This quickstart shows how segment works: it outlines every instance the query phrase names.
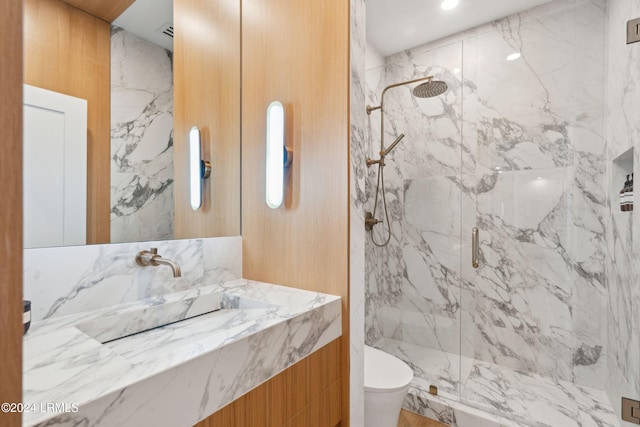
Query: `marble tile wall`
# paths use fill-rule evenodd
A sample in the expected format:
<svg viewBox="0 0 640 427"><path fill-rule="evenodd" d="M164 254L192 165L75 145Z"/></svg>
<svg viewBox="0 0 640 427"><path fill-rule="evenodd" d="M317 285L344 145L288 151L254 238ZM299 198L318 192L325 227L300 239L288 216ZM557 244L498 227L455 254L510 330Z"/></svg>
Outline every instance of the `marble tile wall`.
<svg viewBox="0 0 640 427"><path fill-rule="evenodd" d="M112 243L152 240L173 239L173 86L172 53L163 48L122 29L113 26L111 38L111 239Z"/></svg>
<svg viewBox="0 0 640 427"><path fill-rule="evenodd" d="M364 128L365 129L366 114L362 107L365 102L365 0L351 0L350 5L351 32L350 43L350 95L351 99L350 120L350 259L350 295L349 299L350 317L350 427L364 427L364 346L365 250L364 205L366 201L365 188L365 150L366 144Z"/></svg>
<svg viewBox="0 0 640 427"><path fill-rule="evenodd" d="M607 0L608 26L607 50L608 54L606 114L608 149L607 158L609 167L610 195L608 216L607 243L608 250L606 275L609 287L607 330L607 361L610 380L608 394L613 405L619 406L621 397L640 399L640 283L640 213L637 206L632 212L624 213L619 212L617 194L623 183L615 180L617 173L626 174L638 169L640 157L640 84L640 43L626 45L626 24L628 20L640 18L640 4L635 0ZM634 151L633 166L621 172L614 170L618 167L614 160L630 148ZM626 427L631 423L621 422Z"/></svg>
<svg viewBox="0 0 640 427"><path fill-rule="evenodd" d="M398 340L523 371L602 388L605 380L605 332L606 304L605 263L606 183L604 123L604 67L605 13L603 0L560 0L442 40L388 57L384 66L367 69L368 103L377 105L384 86L429 74L448 83L449 91L439 98L415 99L405 87L390 90L385 97L385 147L401 132L406 136L388 158L384 176L392 233L390 244L380 249L366 238L366 339L371 345L382 338ZM369 156L376 159L379 148L379 111L368 117ZM473 225L480 228L481 268L471 269L470 235ZM367 209L372 210L377 175L370 169L367 180ZM519 51L521 58L507 62L507 55ZM381 240L385 228L377 224L375 233Z"/></svg>
<svg viewBox="0 0 640 427"><path fill-rule="evenodd" d="M241 278L242 272L241 237L234 237L95 245L71 247L28 249L24 250L24 298L32 301L32 319L36 321L153 297L158 297L197 286L217 284ZM156 246L160 255L178 262L182 270L182 277L174 279L171 269L165 266L151 267L139 267L135 261L136 253Z"/></svg>

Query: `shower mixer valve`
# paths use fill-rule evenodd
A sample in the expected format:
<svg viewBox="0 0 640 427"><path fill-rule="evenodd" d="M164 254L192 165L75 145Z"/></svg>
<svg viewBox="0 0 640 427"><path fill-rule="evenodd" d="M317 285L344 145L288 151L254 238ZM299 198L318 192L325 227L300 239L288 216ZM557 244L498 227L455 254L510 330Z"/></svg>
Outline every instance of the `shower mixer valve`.
<svg viewBox="0 0 640 427"><path fill-rule="evenodd" d="M380 223L384 222L383 221L375 219L372 213L371 212L367 212L365 216L365 227L366 231L371 231L376 224Z"/></svg>

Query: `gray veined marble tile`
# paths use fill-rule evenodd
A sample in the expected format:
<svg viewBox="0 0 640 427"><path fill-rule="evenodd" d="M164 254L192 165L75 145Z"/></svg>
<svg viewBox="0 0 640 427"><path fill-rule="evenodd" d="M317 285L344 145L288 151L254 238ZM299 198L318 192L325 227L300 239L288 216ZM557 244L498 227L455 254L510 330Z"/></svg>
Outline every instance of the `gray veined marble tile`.
<svg viewBox="0 0 640 427"><path fill-rule="evenodd" d="M169 239L173 238L173 77L171 52L121 29L113 27L111 39L111 227L111 242L118 242Z"/></svg>
<svg viewBox="0 0 640 427"><path fill-rule="evenodd" d="M209 285L241 278L241 237L218 238L84 246L76 247L30 249L24 250L24 298L32 301L32 316L34 321L67 315L94 309L155 297L201 285ZM183 278L174 278L167 267L141 267L135 264L136 253L156 246L160 254L179 263L183 271ZM70 265L68 259L74 259Z"/></svg>
<svg viewBox="0 0 640 427"><path fill-rule="evenodd" d="M388 57L385 66L367 70L368 101L374 101L384 86L432 72L452 84L449 93L435 100L415 100L407 87L389 92L385 140L389 141L401 132L407 134L391 161L389 174L392 224L400 224L388 249L366 246L367 293L366 336L368 343L386 343L389 351L420 360L421 355L443 352L531 376L554 377L559 381L604 388L606 364L611 364L605 334L607 287L605 269L606 252L607 168L603 158L613 151L606 148L603 86L605 25L603 1L561 0L521 13L468 32ZM470 268L470 229L480 227L480 269ZM612 133L615 147L628 137L630 117L613 122L623 128ZM562 414L590 426L573 404L571 411ZM523 425L503 420L491 420L488 425ZM367 124L370 139L377 137L374 121ZM376 176L369 171L368 204L372 203L371 182ZM610 244L609 252L622 251L626 243ZM633 101L617 87L617 96L633 106ZM615 335L624 337L631 327L621 326ZM516 61L505 60L514 51L522 54ZM401 197L396 189L402 185L405 191ZM623 305L621 297L610 304ZM428 364L417 369L427 373Z"/></svg>
<svg viewBox="0 0 640 427"><path fill-rule="evenodd" d="M640 289L637 285L640 277L640 222L637 208L631 213L619 213L614 196L610 196L608 201L610 213L607 224L606 272L608 296L607 307L606 344L608 374L610 378L608 392L611 402L619 402L621 397L640 396L640 337L637 332L640 328ZM607 79L606 116L607 166L618 156L630 148L634 148L634 168L636 173L640 162L640 127L637 113L640 108L640 52L638 44L626 45L626 21L640 16L640 4L627 0L609 0L606 5L608 35L606 49L608 56L606 72ZM612 183L615 189L606 189L614 193L622 183ZM608 179L613 180L613 171L609 171Z"/></svg>
<svg viewBox="0 0 640 427"><path fill-rule="evenodd" d="M155 298L35 322L25 340L25 402L76 402L79 411L65 413L50 411L25 413L24 421L27 426L97 424L125 426L155 425L170 426L195 423L246 393L251 389L340 336L341 332L341 310L339 297L244 280L236 280L227 283L189 289ZM156 314L181 316L208 298L223 293L218 303L221 310L102 344L104 333L116 329L123 334L133 330L140 321ZM167 314L157 306L167 305Z"/></svg>

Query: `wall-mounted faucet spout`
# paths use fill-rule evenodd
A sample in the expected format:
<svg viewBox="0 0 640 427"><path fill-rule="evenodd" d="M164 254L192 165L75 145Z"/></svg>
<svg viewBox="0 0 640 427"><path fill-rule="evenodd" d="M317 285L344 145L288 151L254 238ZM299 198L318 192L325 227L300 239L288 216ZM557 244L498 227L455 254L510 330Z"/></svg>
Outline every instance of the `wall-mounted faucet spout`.
<svg viewBox="0 0 640 427"><path fill-rule="evenodd" d="M151 251L142 251L137 254L136 259L136 263L141 266L153 266L166 265L172 268L173 273L173 277L181 277L181 269L177 262L169 259L164 258L158 255L157 248L151 248Z"/></svg>

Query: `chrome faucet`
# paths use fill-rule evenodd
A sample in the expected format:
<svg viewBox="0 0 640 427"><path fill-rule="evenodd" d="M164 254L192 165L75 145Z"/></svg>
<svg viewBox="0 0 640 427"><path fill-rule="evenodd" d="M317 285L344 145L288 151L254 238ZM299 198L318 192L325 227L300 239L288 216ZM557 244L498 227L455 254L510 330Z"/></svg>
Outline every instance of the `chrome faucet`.
<svg viewBox="0 0 640 427"><path fill-rule="evenodd" d="M136 263L141 266L154 266L165 265L170 266L173 272L173 277L181 277L181 269L179 265L174 261L161 257L158 253L157 248L151 248L150 251L142 251L137 254L136 259Z"/></svg>

